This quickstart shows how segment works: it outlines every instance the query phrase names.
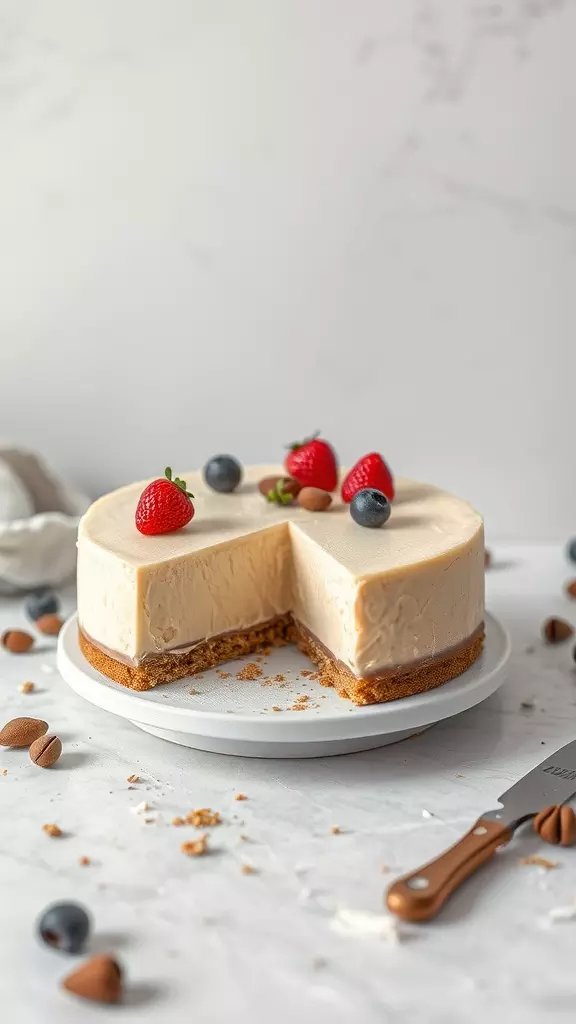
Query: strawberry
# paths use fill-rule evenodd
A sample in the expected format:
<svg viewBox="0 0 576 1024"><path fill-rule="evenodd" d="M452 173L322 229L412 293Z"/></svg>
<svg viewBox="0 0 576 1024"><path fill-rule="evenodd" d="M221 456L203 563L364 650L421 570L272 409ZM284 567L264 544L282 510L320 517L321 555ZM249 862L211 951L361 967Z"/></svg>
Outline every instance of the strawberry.
<svg viewBox="0 0 576 1024"><path fill-rule="evenodd" d="M171 532L181 529L193 518L195 510L191 500L194 496L186 490L186 482L177 478L172 479L172 471L168 466L165 471L165 477L156 479L146 486L139 499L135 515L136 528L144 535L157 535Z"/></svg>
<svg viewBox="0 0 576 1024"><path fill-rule="evenodd" d="M338 480L337 460L333 449L327 441L320 439L317 434L301 442L292 444L285 461L285 467L290 476L294 478L303 486L313 486L326 491L331 491L335 490Z"/></svg>
<svg viewBox="0 0 576 1024"><path fill-rule="evenodd" d="M362 457L351 469L342 483L341 494L343 501L349 503L357 492L365 488L371 488L381 491L391 502L394 497L394 486L392 473L380 453L373 452Z"/></svg>

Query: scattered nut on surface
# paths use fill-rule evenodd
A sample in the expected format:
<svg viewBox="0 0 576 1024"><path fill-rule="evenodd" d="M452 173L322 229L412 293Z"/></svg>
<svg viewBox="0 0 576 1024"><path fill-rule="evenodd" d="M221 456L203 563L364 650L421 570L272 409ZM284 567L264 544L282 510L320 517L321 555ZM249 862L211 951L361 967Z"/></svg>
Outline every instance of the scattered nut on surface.
<svg viewBox="0 0 576 1024"><path fill-rule="evenodd" d="M21 693L26 694L31 694L34 690L34 683L30 681L26 681L21 683L18 688Z"/></svg>
<svg viewBox="0 0 576 1024"><path fill-rule="evenodd" d="M576 814L570 806L564 805L550 805L539 812L535 817L533 823L534 829L546 842L556 845L560 845L565 847L574 845L576 841Z"/></svg>
<svg viewBox="0 0 576 1024"><path fill-rule="evenodd" d="M180 848L182 853L183 853L187 856L199 856L207 853L208 845L207 835L203 835L193 841L184 842Z"/></svg>
<svg viewBox="0 0 576 1024"><path fill-rule="evenodd" d="M8 630L2 634L0 641L3 647L11 653L16 654L26 653L34 644L34 639L28 632L17 630Z"/></svg>
<svg viewBox="0 0 576 1024"><path fill-rule="evenodd" d="M78 862L80 866L86 866L90 865L91 862L89 857L87 856L81 856Z"/></svg>
<svg viewBox="0 0 576 1024"><path fill-rule="evenodd" d="M32 743L30 747L29 754L32 761L37 765L43 768L49 768L53 766L59 758L62 752L62 745L60 739L54 735L43 735Z"/></svg>
<svg viewBox="0 0 576 1024"><path fill-rule="evenodd" d="M239 793L235 795L235 800L238 801L243 801L247 799L246 795L242 793Z"/></svg>
<svg viewBox="0 0 576 1024"><path fill-rule="evenodd" d="M178 827L183 826L187 823L186 822L184 818L179 816L175 816L172 820L171 825Z"/></svg>
<svg viewBox="0 0 576 1024"><path fill-rule="evenodd" d="M101 955L93 957L65 978L62 984L65 989L78 997L95 1002L107 1004L114 1004L120 1001L122 990L122 972L116 960L109 956Z"/></svg>
<svg viewBox="0 0 576 1024"><path fill-rule="evenodd" d="M51 823L53 824L46 824L42 826L42 830L47 834L52 837L61 837L63 834L61 830L58 825Z"/></svg>
<svg viewBox="0 0 576 1024"><path fill-rule="evenodd" d="M341 830L340 826L334 824L331 828L331 834L336 835L337 835L341 834Z"/></svg>
<svg viewBox="0 0 576 1024"><path fill-rule="evenodd" d="M138 775L133 774L128 777L126 781L129 783L133 784L137 783L141 780L140 779Z"/></svg>
<svg viewBox="0 0 576 1024"><path fill-rule="evenodd" d="M12 720L7 723L0 732L0 745L13 748L24 747L28 747L36 740L47 732L48 728L48 724L44 721L39 719L26 717L20 717Z"/></svg>
<svg viewBox="0 0 576 1024"><path fill-rule="evenodd" d="M576 579L573 579L566 584L566 592L569 597L576 599Z"/></svg>
<svg viewBox="0 0 576 1024"><path fill-rule="evenodd" d="M37 629L44 634L54 636L58 635L63 625L62 619L57 614L48 614L40 617L35 623Z"/></svg>
<svg viewBox="0 0 576 1024"><path fill-rule="evenodd" d="M297 504L304 509L311 511L324 511L329 507L332 502L332 497L330 493L319 488L313 487L303 487L300 491L297 497Z"/></svg>
<svg viewBox="0 0 576 1024"><path fill-rule="evenodd" d="M559 644L564 642L574 635L574 629L566 620L555 617L550 617L543 623L542 632L545 641L550 644Z"/></svg>

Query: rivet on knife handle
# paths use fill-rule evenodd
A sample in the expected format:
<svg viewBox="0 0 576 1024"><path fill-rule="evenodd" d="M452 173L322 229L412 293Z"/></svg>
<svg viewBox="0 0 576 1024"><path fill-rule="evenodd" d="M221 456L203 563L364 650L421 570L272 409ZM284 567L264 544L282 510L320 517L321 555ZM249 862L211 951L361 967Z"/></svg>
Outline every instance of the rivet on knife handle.
<svg viewBox="0 0 576 1024"><path fill-rule="evenodd" d="M417 870L395 881L389 888L386 901L389 909L404 920L413 921L424 921L433 918L456 888L492 856L498 847L510 841L513 831L507 824L481 817L459 841L436 859Z"/></svg>

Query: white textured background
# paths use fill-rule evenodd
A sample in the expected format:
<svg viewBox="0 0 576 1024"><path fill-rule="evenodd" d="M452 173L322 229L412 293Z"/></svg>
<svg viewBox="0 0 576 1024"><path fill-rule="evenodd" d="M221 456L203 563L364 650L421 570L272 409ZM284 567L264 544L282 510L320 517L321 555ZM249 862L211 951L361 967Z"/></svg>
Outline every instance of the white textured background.
<svg viewBox="0 0 576 1024"><path fill-rule="evenodd" d="M0 424L3 435L35 445L92 493L172 465L193 466L218 449L232 450L246 460L273 459L284 442L320 425L346 461L379 446L398 472L438 481L472 499L487 515L489 536L560 538L576 530L574 394L576 379L576 5L568 0L277 0L99 0L98 5L68 0L0 0Z"/></svg>

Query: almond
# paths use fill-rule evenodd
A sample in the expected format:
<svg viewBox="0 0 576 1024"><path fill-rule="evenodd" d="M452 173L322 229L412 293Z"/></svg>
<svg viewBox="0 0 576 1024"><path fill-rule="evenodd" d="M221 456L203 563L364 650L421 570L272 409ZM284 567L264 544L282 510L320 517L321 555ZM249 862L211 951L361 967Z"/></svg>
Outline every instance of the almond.
<svg viewBox="0 0 576 1024"><path fill-rule="evenodd" d="M298 481L289 476L271 476L262 479L258 485L259 491L267 500L281 504L291 504L301 490L301 486Z"/></svg>
<svg viewBox="0 0 576 1024"><path fill-rule="evenodd" d="M5 648L12 653L18 654L25 653L31 648L34 642L34 638L27 632L18 630L9 630L3 633L0 641Z"/></svg>
<svg viewBox="0 0 576 1024"><path fill-rule="evenodd" d="M44 721L39 719L26 717L20 717L12 720L7 723L0 732L0 745L8 747L28 747L46 733L48 729L48 724Z"/></svg>
<svg viewBox="0 0 576 1024"><path fill-rule="evenodd" d="M99 955L92 958L65 978L62 984L65 989L77 996L95 1002L110 1004L119 1002L122 990L122 974L119 964L112 957L105 955Z"/></svg>
<svg viewBox="0 0 576 1024"><path fill-rule="evenodd" d="M40 767L49 768L58 760L62 752L62 744L59 738L54 735L43 735L31 744L29 752L31 760Z"/></svg>
<svg viewBox="0 0 576 1024"><path fill-rule="evenodd" d="M550 644L559 644L564 642L570 638L574 633L573 627L565 620L555 617L551 617L544 622L542 629L544 639Z"/></svg>
<svg viewBox="0 0 576 1024"><path fill-rule="evenodd" d="M44 634L54 636L58 635L63 625L63 622L59 616L55 614L47 614L40 617L35 623L37 629Z"/></svg>
<svg viewBox="0 0 576 1024"><path fill-rule="evenodd" d="M566 591L568 595L572 598L576 599L576 580L571 580L566 586Z"/></svg>
<svg viewBox="0 0 576 1024"><path fill-rule="evenodd" d="M308 486L301 489L297 498L297 502L299 506L310 511L325 511L330 505L332 501L332 497L329 492L312 486Z"/></svg>

